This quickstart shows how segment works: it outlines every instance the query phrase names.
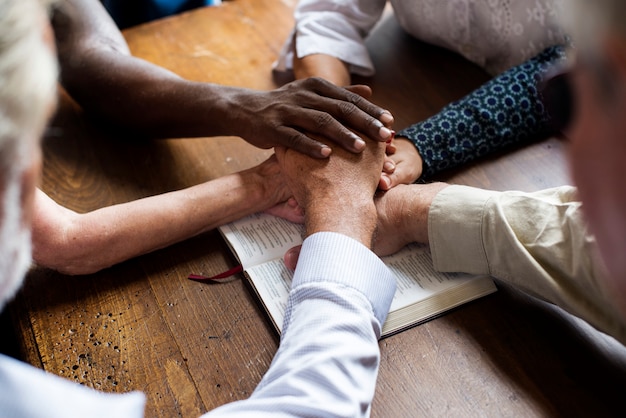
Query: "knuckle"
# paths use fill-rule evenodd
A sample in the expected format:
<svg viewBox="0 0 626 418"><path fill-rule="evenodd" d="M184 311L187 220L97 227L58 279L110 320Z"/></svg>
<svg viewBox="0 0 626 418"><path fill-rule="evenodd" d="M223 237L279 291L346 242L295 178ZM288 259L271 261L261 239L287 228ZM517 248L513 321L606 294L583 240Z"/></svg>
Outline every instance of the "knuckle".
<svg viewBox="0 0 626 418"><path fill-rule="evenodd" d="M271 114L270 121L275 127L279 127L285 124L294 119L294 113L293 106L289 103L280 101L270 105L271 111L270 116Z"/></svg>
<svg viewBox="0 0 626 418"><path fill-rule="evenodd" d="M315 123L318 128L323 128L331 126L335 123L335 119L329 114L325 112L320 112L316 114L315 119Z"/></svg>
<svg viewBox="0 0 626 418"><path fill-rule="evenodd" d="M352 115L357 111L357 108L352 101L343 101L338 103L338 109L339 113L345 117L348 117Z"/></svg>
<svg viewBox="0 0 626 418"><path fill-rule="evenodd" d="M304 85L309 87L314 90L318 89L320 87L325 84L325 80L319 77L311 77L304 79Z"/></svg>
<svg viewBox="0 0 626 418"><path fill-rule="evenodd" d="M294 129L289 129L287 130L283 130L284 145L290 148L294 148L299 149L306 142L304 134Z"/></svg>
<svg viewBox="0 0 626 418"><path fill-rule="evenodd" d="M367 124L369 128L376 131L380 129L382 125L380 121L374 118L370 117L368 117L367 120Z"/></svg>
<svg viewBox="0 0 626 418"><path fill-rule="evenodd" d="M349 91L345 91L347 92L347 100L345 100L353 105L358 106L359 106L366 101L359 95L355 93Z"/></svg>
<svg viewBox="0 0 626 418"><path fill-rule="evenodd" d="M305 142L303 133L295 132L290 135L290 139L289 140L292 145L298 147L302 145Z"/></svg>

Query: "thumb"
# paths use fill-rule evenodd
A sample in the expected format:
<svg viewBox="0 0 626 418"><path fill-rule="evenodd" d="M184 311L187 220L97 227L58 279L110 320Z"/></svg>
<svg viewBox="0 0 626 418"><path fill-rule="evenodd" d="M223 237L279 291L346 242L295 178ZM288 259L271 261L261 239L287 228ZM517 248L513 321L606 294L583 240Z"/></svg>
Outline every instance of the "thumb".
<svg viewBox="0 0 626 418"><path fill-rule="evenodd" d="M300 253L301 249L301 245L290 248L284 255L284 261L287 268L293 271L297 268L296 267Z"/></svg>

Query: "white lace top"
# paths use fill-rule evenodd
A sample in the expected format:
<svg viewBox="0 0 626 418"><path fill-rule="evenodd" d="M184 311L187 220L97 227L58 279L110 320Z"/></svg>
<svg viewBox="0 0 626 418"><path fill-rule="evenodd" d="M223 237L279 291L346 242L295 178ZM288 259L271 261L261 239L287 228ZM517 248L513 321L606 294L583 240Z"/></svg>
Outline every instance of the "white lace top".
<svg viewBox="0 0 626 418"><path fill-rule="evenodd" d="M564 0L390 0L397 20L404 30L420 40L451 49L484 68L493 75L497 74L532 57L547 47L565 42L565 36L558 22L558 14ZM381 18L387 0L300 0L295 13L296 24L292 35L288 39L275 66L277 70L291 69L294 51L301 57L315 53L333 55L350 64L352 73L368 76L375 72L363 40Z"/></svg>

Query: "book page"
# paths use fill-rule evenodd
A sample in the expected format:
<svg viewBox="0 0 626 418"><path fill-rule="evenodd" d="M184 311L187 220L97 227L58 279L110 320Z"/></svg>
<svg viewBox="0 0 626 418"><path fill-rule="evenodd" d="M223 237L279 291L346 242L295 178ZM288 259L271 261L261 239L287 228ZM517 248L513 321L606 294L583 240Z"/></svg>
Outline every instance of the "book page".
<svg viewBox="0 0 626 418"><path fill-rule="evenodd" d="M237 221L221 226L220 231L245 270L251 267L277 258L282 258L287 250L302 243L304 231L303 225L293 223L269 214L258 213Z"/></svg>
<svg viewBox="0 0 626 418"><path fill-rule="evenodd" d="M254 266L247 270L246 273L251 281L260 299L273 322L276 329L280 332L282 331L283 321L293 276L293 272L287 269L281 257L266 263Z"/></svg>
<svg viewBox="0 0 626 418"><path fill-rule="evenodd" d="M390 310L393 311L427 298L435 294L457 285L459 281L466 280L474 276L452 273L444 273L438 272L434 269L429 247L421 244L410 244L395 254L381 258L392 271L396 277L397 283L397 289Z"/></svg>
<svg viewBox="0 0 626 418"><path fill-rule="evenodd" d="M455 273L441 273L434 270L428 245L411 244L395 254L382 258L385 263L392 271L396 277L397 287L387 320L383 327L383 336L387 335L437 315L449 309L495 291L493 281L487 276L477 276ZM294 272L287 269L281 257L265 263L253 266L246 270L246 274L265 309L269 315L276 330L281 333L285 312Z"/></svg>

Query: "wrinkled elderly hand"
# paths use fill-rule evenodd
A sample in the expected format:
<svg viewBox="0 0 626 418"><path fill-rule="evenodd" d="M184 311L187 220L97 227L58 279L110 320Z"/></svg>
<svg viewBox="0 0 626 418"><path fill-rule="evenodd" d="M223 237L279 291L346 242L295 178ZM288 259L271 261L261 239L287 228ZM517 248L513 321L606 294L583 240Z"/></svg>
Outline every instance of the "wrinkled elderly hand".
<svg viewBox="0 0 626 418"><path fill-rule="evenodd" d="M276 147L276 155L288 185L298 203L304 210L307 235L322 231L338 232L358 240L369 247L376 224L376 210L373 199L378 184L383 163L385 147L384 142L367 141L363 152L356 154L338 148L328 159L315 159L292 150L281 147Z"/></svg>
<svg viewBox="0 0 626 418"><path fill-rule="evenodd" d="M292 82L276 90L265 92L246 90L238 90L231 96L232 105L233 118L235 125L233 131L255 146L266 148L281 146L294 149L310 156L318 158L327 157L331 152L331 148L328 144L333 142L345 149L357 153L363 151L366 143L356 134L351 129L375 141L386 141L391 135L391 131L388 127L394 122L390 113L366 100L371 94L369 87L360 85L343 88L338 87L320 78L310 78ZM324 138L324 142L315 138Z"/></svg>
<svg viewBox="0 0 626 418"><path fill-rule="evenodd" d="M414 242L428 243L428 214L434 198L448 184L442 183L431 183L423 185L418 184L406 185L399 185L385 192L381 191L377 194L375 201L378 219L376 236L373 249L377 255L382 256L393 254L409 243Z"/></svg>

